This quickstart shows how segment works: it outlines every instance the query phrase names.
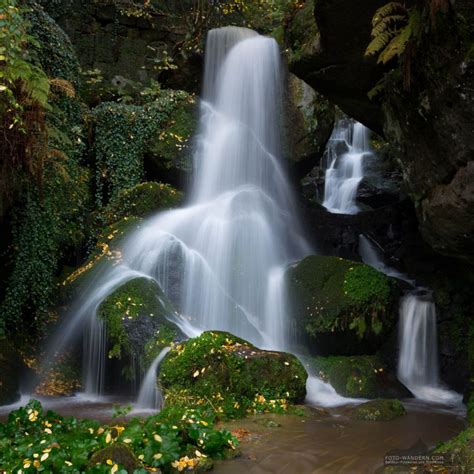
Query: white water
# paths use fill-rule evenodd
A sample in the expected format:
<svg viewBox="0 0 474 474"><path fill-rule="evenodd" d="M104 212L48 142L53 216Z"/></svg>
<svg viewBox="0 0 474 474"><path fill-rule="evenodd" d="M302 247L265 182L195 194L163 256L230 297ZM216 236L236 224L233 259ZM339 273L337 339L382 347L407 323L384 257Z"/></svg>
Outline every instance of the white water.
<svg viewBox="0 0 474 474"><path fill-rule="evenodd" d="M359 212L359 208L356 203L357 190L364 173L363 162L365 157L372 153L369 143L369 130L361 124L353 120L343 119L338 122L331 136L327 146L325 159L328 166L325 175L325 182L323 206L332 213L355 214Z"/></svg>
<svg viewBox="0 0 474 474"><path fill-rule="evenodd" d="M449 405L458 405L462 403L462 395L443 387L439 379L438 360L437 337L436 307L431 294L428 290L418 287L408 292L400 299L399 318L399 341L398 378L413 394L418 399L430 402ZM387 275L404 281L415 287L416 282L410 279L404 274L385 264L380 250L365 235L359 235L359 253L364 263Z"/></svg>
<svg viewBox="0 0 474 474"><path fill-rule="evenodd" d="M168 315L187 335L194 336L207 329L228 331L264 348L286 349L290 343L285 292L284 271L286 265L312 252L302 236L289 185L280 161L280 129L282 82L279 47L273 39L260 36L249 30L232 27L210 31L206 51L205 95L201 105L200 129L194 160L194 181L189 193L189 205L180 209L156 214L129 236L123 246L119 265L106 264L98 273L79 298L73 315L67 320L54 345L56 350L66 347L74 337L85 331L85 391L90 394L102 393L106 367L106 329L96 316L97 309L104 298L125 282L140 275L156 280L181 313Z"/></svg>
<svg viewBox="0 0 474 474"><path fill-rule="evenodd" d="M160 364L170 350L170 348L166 347L159 353L150 366L142 382L137 399L136 406L139 409L152 410L161 409L163 404L163 397L157 385L157 370Z"/></svg>

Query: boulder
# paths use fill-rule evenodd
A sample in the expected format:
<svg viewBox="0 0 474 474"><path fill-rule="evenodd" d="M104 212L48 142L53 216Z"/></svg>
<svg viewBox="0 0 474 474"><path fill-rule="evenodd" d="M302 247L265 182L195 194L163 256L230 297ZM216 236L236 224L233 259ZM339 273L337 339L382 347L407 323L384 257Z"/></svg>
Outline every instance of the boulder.
<svg viewBox="0 0 474 474"><path fill-rule="evenodd" d="M286 274L290 301L294 310L294 323L298 334L305 339L309 345L311 352L322 355L345 355L368 354L375 352L394 328L398 319L398 301L401 289L399 281L388 277L366 265L337 257L319 256L309 256L290 267Z"/></svg>
<svg viewBox="0 0 474 474"><path fill-rule="evenodd" d="M5 337L0 337L0 405L8 405L14 403L20 398L19 383L19 360L18 356L12 348Z"/></svg>
<svg viewBox="0 0 474 474"><path fill-rule="evenodd" d="M404 398L412 396L410 392L405 388L389 370L385 364L376 356L352 356L348 357L340 356L330 356L328 357L319 357L312 359L312 366L317 372L320 378L334 387L338 394L352 398Z"/></svg>
<svg viewBox="0 0 474 474"><path fill-rule="evenodd" d="M373 400L351 408L347 410L347 415L354 420L373 421L390 421L406 414L406 411L403 405L399 400L391 399L386 399L384 400Z"/></svg>
<svg viewBox="0 0 474 474"><path fill-rule="evenodd" d="M119 287L100 304L97 314L99 318L106 322L109 351L109 358L122 359L127 365L131 360L140 363L145 368L161 350L183 336L179 329L171 322L167 318L175 314L175 310L157 283L151 279L140 277L131 280ZM132 367L124 366L131 371ZM132 376L132 372L126 374Z"/></svg>
<svg viewBox="0 0 474 474"><path fill-rule="evenodd" d="M335 113L334 108L331 104L307 84L293 74L289 74L287 82L286 111L285 120L287 145L286 156L297 177L301 178L319 163L333 129Z"/></svg>
<svg viewBox="0 0 474 474"><path fill-rule="evenodd" d="M264 405L270 408L274 405L285 408L288 403L298 403L304 400L306 391L305 387L307 375L305 369L296 357L287 353L261 350L246 341L225 332L207 331L200 336L174 346L160 366L159 379L168 400L170 394L179 392L183 395L193 397L199 405L208 401L216 411L222 413L232 406L233 409L251 410Z"/></svg>

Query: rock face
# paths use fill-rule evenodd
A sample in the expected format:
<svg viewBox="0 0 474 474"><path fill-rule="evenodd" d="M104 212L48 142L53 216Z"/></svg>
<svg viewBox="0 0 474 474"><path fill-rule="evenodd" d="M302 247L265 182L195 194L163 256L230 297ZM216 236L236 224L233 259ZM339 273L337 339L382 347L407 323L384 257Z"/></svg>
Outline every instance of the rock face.
<svg viewBox="0 0 474 474"><path fill-rule="evenodd" d="M472 53L474 6L469 0L450 2L449 12L438 14L435 27L425 28L411 59L411 86L409 91L402 84L401 70L397 69L390 75L383 99L371 102L366 95L388 70L376 65L376 58L364 58L364 52L370 40L371 20L374 13L387 0L362 0L354 9L354 3L346 0L320 0L313 9L318 30L306 29L313 40L288 37L296 44L314 45L294 57L290 67L294 73L341 108L345 112L380 134L384 134L398 149L398 159L406 189L416 208L423 238L439 253L474 262L474 196L473 173L474 143L472 115L474 104L474 57ZM426 11L424 17L430 22L430 15Z"/></svg>
<svg viewBox="0 0 474 474"><path fill-rule="evenodd" d="M353 356L349 357L331 356L329 357L317 357L312 360L312 365L323 380L330 383L340 395L352 398L397 398L412 397L411 393L407 390L387 368L385 364L376 356Z"/></svg>
<svg viewBox="0 0 474 474"><path fill-rule="evenodd" d="M297 334L306 339L313 353L325 355L351 355L372 353L377 350L394 327L398 318L398 297L400 293L399 282L384 275L366 265L336 257L310 256L290 267L286 274L289 290L289 296L295 310L295 322Z"/></svg>
<svg viewBox="0 0 474 474"><path fill-rule="evenodd" d="M252 403L264 403L268 400L273 400L273 403L298 403L303 401L306 393L305 387L307 375L305 369L295 356L287 353L260 350L247 342L228 333L213 331L204 333L200 336L189 340L174 347L162 363L159 374L159 379L166 393L180 391L184 394L201 399L212 400L214 404L227 403L245 407Z"/></svg>
<svg viewBox="0 0 474 474"><path fill-rule="evenodd" d="M287 145L286 156L297 178L301 178L313 168L319 161L324 152L326 144L331 134L334 123L334 107L325 99L307 84L293 74L289 74L287 82L286 112L285 121Z"/></svg>
<svg viewBox="0 0 474 474"><path fill-rule="evenodd" d="M436 251L474 263L474 141L472 113L474 106L474 57L472 50L473 32L468 30L474 16L474 5L468 1L455 2L454 9L439 18L437 27L423 37L412 61L416 66L412 74L412 86L410 91L403 90L398 77L394 74L384 101L385 125L386 136L399 146L402 171L410 195L415 204L423 237Z"/></svg>
<svg viewBox="0 0 474 474"><path fill-rule="evenodd" d="M136 3L130 2L98 2L94 0L66 0L62 2L51 2L47 0L40 0L49 13L66 32L74 45L81 64L85 70L99 69L108 81L116 77L131 80L145 82L160 75L160 82L166 81L173 84L175 89L197 90L200 81L202 65L202 57L195 53L187 55L182 52L174 57L174 64L179 68L175 70L168 67L166 58L172 58L176 45L185 42L188 29L182 5L177 8L173 3L169 12L166 2L160 2L162 9L155 8L147 2Z"/></svg>
<svg viewBox="0 0 474 474"><path fill-rule="evenodd" d="M380 105L372 102L368 99L367 94L381 78L384 69L376 65L376 60L364 58L364 52L370 40L371 20L376 10L387 2L383 0L362 0L355 5L351 0L320 0L315 2L314 15L317 26L318 36L314 37L315 29L306 29L308 39L299 39L299 43L314 46L304 48L291 64L292 71L315 89L341 108L346 113L378 133L382 133L383 116Z"/></svg>

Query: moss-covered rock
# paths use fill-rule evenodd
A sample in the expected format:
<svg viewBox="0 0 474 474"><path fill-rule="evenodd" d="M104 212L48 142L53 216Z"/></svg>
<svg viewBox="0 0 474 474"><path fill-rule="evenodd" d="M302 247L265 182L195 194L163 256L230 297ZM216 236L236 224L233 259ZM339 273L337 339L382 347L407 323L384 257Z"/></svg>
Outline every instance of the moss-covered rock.
<svg viewBox="0 0 474 474"><path fill-rule="evenodd" d="M397 280L390 278L366 265L336 257L318 256L309 256L288 269L287 274L289 293L293 305L298 332L307 337L313 351L319 354L351 355L375 352L388 334L394 327L398 318L398 301L400 293L400 284Z"/></svg>
<svg viewBox="0 0 474 474"><path fill-rule="evenodd" d="M101 215L106 223L112 224L126 217L135 217L137 218L146 217L154 212L161 210L166 210L177 206L183 198L183 194L168 184L153 182L145 182L121 191L118 195L105 209Z"/></svg>
<svg viewBox="0 0 474 474"><path fill-rule="evenodd" d="M199 405L208 405L217 412L229 416L241 416L248 412L275 411L285 411L290 403L297 403L303 401L305 396L305 386L307 375L305 369L296 357L287 353L260 350L251 344L226 332L209 331L196 338L191 339L174 347L161 365L159 376L168 402L176 403L181 400L188 403L192 400Z"/></svg>
<svg viewBox="0 0 474 474"><path fill-rule="evenodd" d="M0 406L10 404L15 402L20 398L19 385L19 373L18 375L19 362L18 357L8 342L5 337L0 337Z"/></svg>
<svg viewBox="0 0 474 474"><path fill-rule="evenodd" d="M411 397L410 393L397 379L379 359L377 356L352 356L348 357L340 356L330 356L328 357L317 357L312 360L312 364L315 369L323 380L330 383L338 393L344 396L354 398L392 398Z"/></svg>
<svg viewBox="0 0 474 474"><path fill-rule="evenodd" d="M383 400L376 400L370 401L349 409L347 413L349 417L356 420L373 421L389 421L404 415L406 411L403 405L399 400L393 399L387 399Z"/></svg>
<svg viewBox="0 0 474 474"><path fill-rule="evenodd" d="M99 465L108 465L108 466L116 464L122 466L130 474L134 472L139 467L139 463L131 449L124 444L118 443L95 452L92 456L88 464L89 469ZM112 464L109 464L111 460Z"/></svg>
<svg viewBox="0 0 474 474"><path fill-rule="evenodd" d="M98 309L98 317L106 322L109 347L109 358L123 359L126 363L132 360L146 366L159 351L183 336L178 328L167 319L175 310L157 283L151 279L140 277L129 281L118 288L102 302ZM133 377L132 368L125 366L124 374Z"/></svg>

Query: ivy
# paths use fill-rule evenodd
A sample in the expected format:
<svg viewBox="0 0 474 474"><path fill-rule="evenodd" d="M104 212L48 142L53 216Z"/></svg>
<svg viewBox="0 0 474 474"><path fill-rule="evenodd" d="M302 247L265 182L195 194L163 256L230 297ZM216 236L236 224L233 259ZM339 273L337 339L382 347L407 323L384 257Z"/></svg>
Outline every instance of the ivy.
<svg viewBox="0 0 474 474"><path fill-rule="evenodd" d="M169 118L180 102L189 96L183 91L163 90L160 96L153 102L142 106L119 103L105 102L96 107L92 113L95 126L95 142L94 146L96 163L96 204L101 207L111 200L115 199L121 191L139 184L143 177L143 157L145 145L156 130Z"/></svg>

